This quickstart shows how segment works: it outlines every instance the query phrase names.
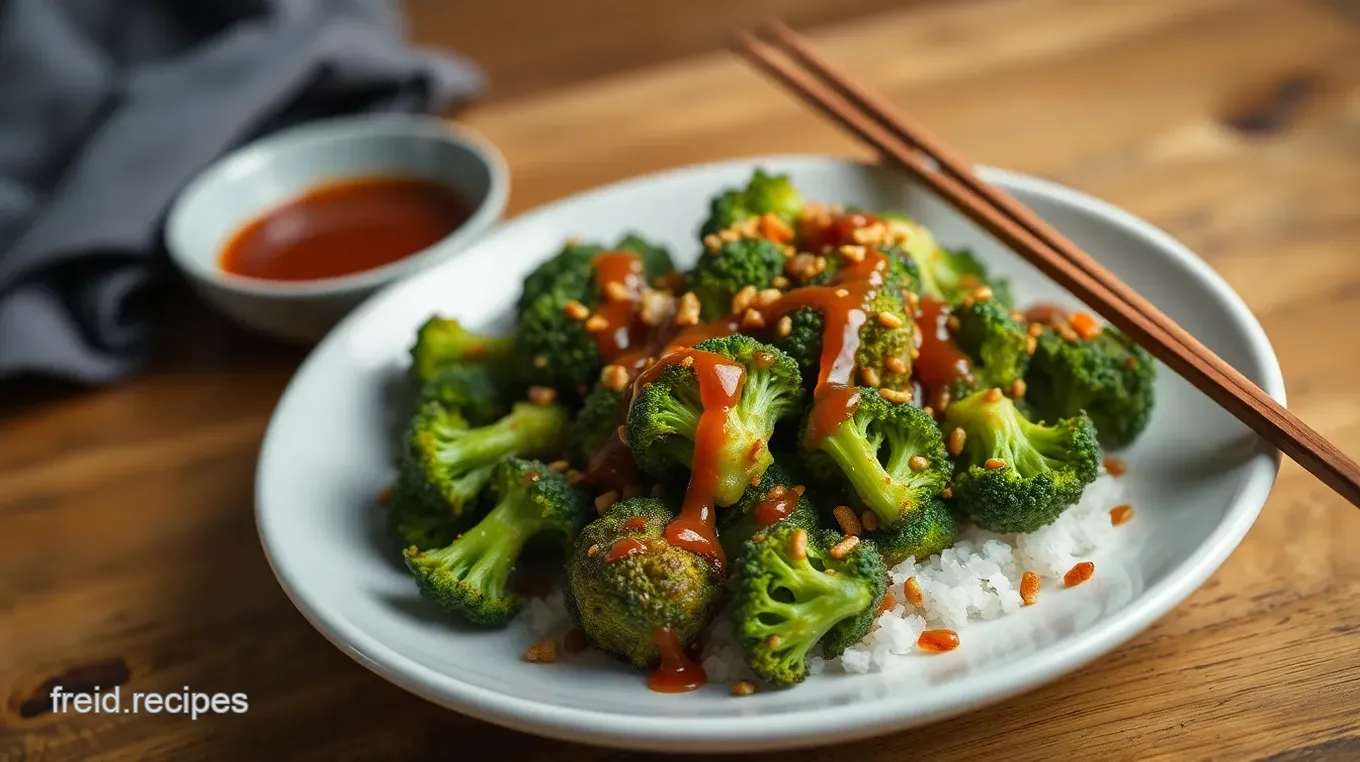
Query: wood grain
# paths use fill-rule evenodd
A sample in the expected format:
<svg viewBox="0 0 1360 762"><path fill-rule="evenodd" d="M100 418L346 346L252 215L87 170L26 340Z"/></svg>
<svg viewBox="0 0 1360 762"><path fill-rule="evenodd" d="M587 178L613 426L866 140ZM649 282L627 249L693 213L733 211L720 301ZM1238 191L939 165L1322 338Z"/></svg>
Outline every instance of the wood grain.
<svg viewBox="0 0 1360 762"><path fill-rule="evenodd" d="M201 758L405 759L423 755L581 761L632 758L622 753L557 743L485 725L433 707L372 676L326 643L285 600L259 551L251 513L255 456L268 413L301 354L231 329L190 303L171 304L174 331L152 372L121 387L79 395L0 390L0 759L168 759ZM1058 179L1119 204L1165 228L1203 255L1240 293L1262 322L1281 356L1292 410L1351 454L1360 453L1360 352L1343 338L1360 319L1360 30L1341 4L1322 0L1180 0L1174 3L1091 3L1084 0L986 0L881 11L813 34L830 56L882 88L972 158ZM935 726L841 747L780 755L781 759L877 761L912 758L1329 759L1360 757L1360 555L1353 551L1360 515L1291 463L1285 465L1265 511L1240 548L1204 588L1135 640L1062 682ZM711 52L480 106L468 120L500 145L512 165L515 212L598 183L681 163L782 150L863 153L860 149L723 52ZM34 712L30 699L50 678L79 667L121 664L130 690L245 691L251 698L250 713L190 720L170 715L64 716ZM1284 108L1271 105L1299 77L1310 84Z"/></svg>

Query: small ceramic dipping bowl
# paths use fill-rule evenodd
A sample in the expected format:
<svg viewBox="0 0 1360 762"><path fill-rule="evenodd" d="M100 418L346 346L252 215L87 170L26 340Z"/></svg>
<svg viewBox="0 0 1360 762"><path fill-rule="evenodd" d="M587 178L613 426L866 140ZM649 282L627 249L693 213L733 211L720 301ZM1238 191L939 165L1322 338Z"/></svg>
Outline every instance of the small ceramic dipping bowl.
<svg viewBox="0 0 1360 762"><path fill-rule="evenodd" d="M449 258L487 231L502 216L510 183L504 161L494 146L474 133L436 117L386 114L339 118L311 123L268 136L234 151L213 164L183 190L168 212L165 235L169 256L204 300L231 318L251 328L286 340L315 342L344 315L380 287ZM398 177L429 181L449 187L466 201L471 215L447 235L421 250L385 264L345 275L307 280L277 280L236 274L223 268L223 253L240 231L262 216L321 187L374 177Z"/></svg>

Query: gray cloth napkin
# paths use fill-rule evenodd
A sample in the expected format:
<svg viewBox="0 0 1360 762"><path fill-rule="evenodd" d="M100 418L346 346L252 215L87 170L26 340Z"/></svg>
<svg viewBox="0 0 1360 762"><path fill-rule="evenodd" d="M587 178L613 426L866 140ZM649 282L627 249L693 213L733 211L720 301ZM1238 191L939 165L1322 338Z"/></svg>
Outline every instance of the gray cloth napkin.
<svg viewBox="0 0 1360 762"><path fill-rule="evenodd" d="M360 111L442 111L481 92L484 80L475 66L460 58L407 47L396 6L375 0L0 0L0 378L31 372L97 384L126 376L144 362L152 339L145 299L159 271L160 229L168 204L191 178L228 149L268 131L318 117Z"/></svg>

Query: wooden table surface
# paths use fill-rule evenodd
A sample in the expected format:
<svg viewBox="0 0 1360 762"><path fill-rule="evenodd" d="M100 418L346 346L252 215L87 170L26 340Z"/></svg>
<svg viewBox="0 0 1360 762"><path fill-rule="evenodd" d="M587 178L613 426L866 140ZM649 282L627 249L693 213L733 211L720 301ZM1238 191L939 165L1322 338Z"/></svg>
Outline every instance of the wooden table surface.
<svg viewBox="0 0 1360 762"><path fill-rule="evenodd" d="M727 30L777 9L807 27L834 58L881 87L977 160L1041 174L1110 200L1172 232L1201 254L1238 290L1266 328L1281 358L1292 409L1354 456L1360 450L1360 178L1360 4L1319 0L980 0L973 2L846 0L829 27L832 3L784 0L755 4L707 0L669 6L606 0L542 3L545 22L513 3L410 0L418 39L457 46L487 63L501 93L465 116L503 149L513 171L512 213L608 180L679 164L758 153L796 151L865 152L719 49ZM303 353L233 329L182 294L165 306L167 338L149 372L115 388L89 392L32 381L0 388L0 759L375 758L447 757L600 760L625 754L543 740L467 719L411 697L348 660L308 626L277 587L258 546L251 510L256 453L270 410ZM846 746L780 755L795 759L1007 758L1360 758L1360 514L1288 462L1263 514L1240 548L1200 591L1131 643L1057 684L935 726ZM250 712L190 720L178 715L58 715L46 710L45 685L123 681L128 691L245 691Z"/></svg>

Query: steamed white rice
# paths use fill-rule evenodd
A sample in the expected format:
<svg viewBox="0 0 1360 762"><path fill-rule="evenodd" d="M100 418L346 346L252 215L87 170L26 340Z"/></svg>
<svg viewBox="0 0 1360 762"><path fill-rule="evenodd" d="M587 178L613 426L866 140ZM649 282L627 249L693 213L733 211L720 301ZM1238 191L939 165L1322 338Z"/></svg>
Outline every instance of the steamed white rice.
<svg viewBox="0 0 1360 762"><path fill-rule="evenodd" d="M1041 576L1043 590L1053 590L1053 583L1080 561L1091 560L1095 551L1110 544L1123 530L1113 528L1109 510L1124 501L1120 480L1104 474L1086 489L1080 502L1063 513L1055 523L1029 534L1001 535L974 528L967 529L952 548L922 561L910 558L890 570L895 606L878 617L877 625L863 641L835 659L827 660L815 655L809 658L810 673L833 672L861 673L889 669L918 649L917 641L923 630L939 628L961 631L972 621L995 619L1020 610L1022 603L1018 587L1025 570ZM756 679L744 664L727 618L719 618L706 637L700 659L711 683ZM571 626L560 590L554 590L546 599L532 599L519 619L535 638L561 638ZM903 599L903 584L912 576L921 590L922 606L909 606Z"/></svg>

